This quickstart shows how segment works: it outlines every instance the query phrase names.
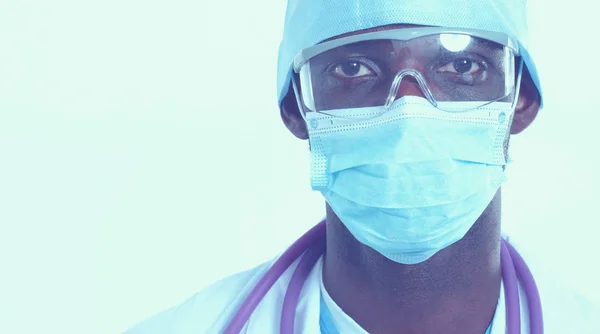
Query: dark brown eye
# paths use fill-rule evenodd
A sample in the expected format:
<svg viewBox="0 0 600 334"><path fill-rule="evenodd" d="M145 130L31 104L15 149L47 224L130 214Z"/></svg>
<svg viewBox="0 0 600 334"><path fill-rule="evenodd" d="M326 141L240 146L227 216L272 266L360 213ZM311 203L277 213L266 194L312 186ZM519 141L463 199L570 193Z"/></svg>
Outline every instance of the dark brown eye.
<svg viewBox="0 0 600 334"><path fill-rule="evenodd" d="M446 64L439 69L440 72L447 72L461 74L472 74L476 73L481 70L480 65L476 62L468 58L458 58L451 62Z"/></svg>
<svg viewBox="0 0 600 334"><path fill-rule="evenodd" d="M372 75L373 73L368 67L359 62L353 61L349 61L342 63L338 64L334 69L334 73L339 76L345 78L354 78Z"/></svg>
<svg viewBox="0 0 600 334"><path fill-rule="evenodd" d="M454 69L459 73L465 73L470 71L473 66L473 62L471 60L467 59L458 59L453 62Z"/></svg>

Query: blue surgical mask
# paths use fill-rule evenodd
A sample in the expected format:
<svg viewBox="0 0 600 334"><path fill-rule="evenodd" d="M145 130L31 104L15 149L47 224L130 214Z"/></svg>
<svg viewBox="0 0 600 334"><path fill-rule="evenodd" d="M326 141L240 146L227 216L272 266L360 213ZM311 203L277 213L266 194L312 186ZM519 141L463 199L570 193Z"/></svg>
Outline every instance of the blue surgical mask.
<svg viewBox="0 0 600 334"><path fill-rule="evenodd" d="M383 115L377 108L328 111L328 115L313 112L306 115L311 151L311 187L321 192L335 213L358 241L372 248L389 259L399 263L412 264L423 262L439 251L462 239L491 201L506 178L504 171L506 161L504 145L514 107L510 103L495 102L471 111L454 113L440 110L422 97L406 96L396 101ZM446 109L465 110L465 103L447 102ZM380 116L364 118L368 114Z"/></svg>

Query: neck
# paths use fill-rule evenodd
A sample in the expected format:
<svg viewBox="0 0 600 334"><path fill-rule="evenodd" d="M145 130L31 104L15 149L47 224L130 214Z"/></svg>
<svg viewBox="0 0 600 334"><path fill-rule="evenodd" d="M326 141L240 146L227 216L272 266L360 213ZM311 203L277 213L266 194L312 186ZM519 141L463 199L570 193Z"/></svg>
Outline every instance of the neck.
<svg viewBox="0 0 600 334"><path fill-rule="evenodd" d="M500 197L499 192L464 238L439 252L425 262L414 265L406 265L393 262L356 240L328 206L327 211L327 251L324 258L323 278L326 289L339 307L369 333L470 333L483 334L491 322L496 309L500 291L501 272L500 261Z"/></svg>

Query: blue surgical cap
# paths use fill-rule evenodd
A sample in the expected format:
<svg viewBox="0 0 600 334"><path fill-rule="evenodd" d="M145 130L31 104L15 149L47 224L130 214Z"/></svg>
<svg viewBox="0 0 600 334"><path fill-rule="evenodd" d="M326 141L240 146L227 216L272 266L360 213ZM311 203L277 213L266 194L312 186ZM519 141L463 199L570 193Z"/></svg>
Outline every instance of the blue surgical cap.
<svg viewBox="0 0 600 334"><path fill-rule="evenodd" d="M317 44L325 40L345 33L394 24L409 24L458 28L469 28L506 33L518 41L521 55L541 96L541 88L536 67L527 49L528 45L527 6L526 0L288 0L283 37L279 50L277 90L279 104L288 91L292 74L293 59L303 49Z"/></svg>

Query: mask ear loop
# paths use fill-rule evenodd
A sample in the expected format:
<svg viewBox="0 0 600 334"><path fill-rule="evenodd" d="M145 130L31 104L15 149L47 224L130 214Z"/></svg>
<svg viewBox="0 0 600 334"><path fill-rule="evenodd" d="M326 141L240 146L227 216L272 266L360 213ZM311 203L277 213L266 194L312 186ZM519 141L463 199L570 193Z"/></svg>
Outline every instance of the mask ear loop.
<svg viewBox="0 0 600 334"><path fill-rule="evenodd" d="M524 66L524 60L520 57L519 70L515 86L515 92L514 90L515 97L513 100L511 107L511 113L508 122L507 131L505 135L505 143L506 151L504 152L505 156L505 165L502 167L505 169L507 164L512 161L510 158L508 142L511 134L510 133L515 112L519 97L521 85L523 68Z"/></svg>
<svg viewBox="0 0 600 334"><path fill-rule="evenodd" d="M523 58L520 58L519 70L516 82L515 89L515 97L512 104L511 109L513 110L513 114L514 116L514 111L516 108L516 104L517 104L520 92L522 78L522 74L524 65L524 61ZM510 121L512 122L512 115Z"/></svg>
<svg viewBox="0 0 600 334"><path fill-rule="evenodd" d="M301 96L295 81L295 79L292 75L292 85L296 99L297 104L298 106L298 110L301 116L305 122L305 124L308 130L308 122L303 110L303 105L301 101ZM310 135L309 133L308 148L310 152L311 150L311 144Z"/></svg>
<svg viewBox="0 0 600 334"><path fill-rule="evenodd" d="M301 102L302 97L301 96L295 81L295 79L293 75L291 79L294 93L296 98L296 100L298 107L299 112L301 116L307 125L308 127L308 122L306 116L304 112L304 107L302 103Z"/></svg>

